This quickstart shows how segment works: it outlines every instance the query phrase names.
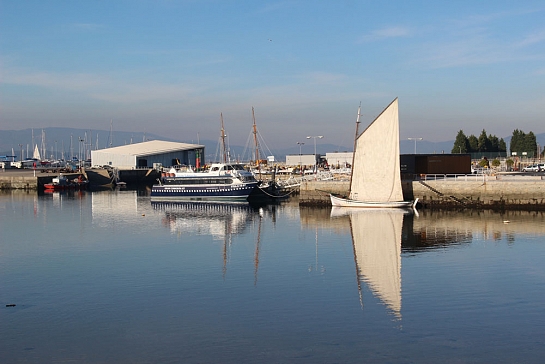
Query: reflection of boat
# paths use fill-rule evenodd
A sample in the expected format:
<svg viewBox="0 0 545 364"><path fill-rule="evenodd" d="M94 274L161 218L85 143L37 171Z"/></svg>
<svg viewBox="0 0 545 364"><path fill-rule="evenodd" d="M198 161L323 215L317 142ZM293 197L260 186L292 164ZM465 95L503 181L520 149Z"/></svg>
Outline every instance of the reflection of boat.
<svg viewBox="0 0 545 364"><path fill-rule="evenodd" d="M53 191L72 190L79 190L84 189L88 186L88 181L82 179L81 175L77 178L70 180L63 174L59 174L59 176L52 179L52 183L45 183L44 186L45 190Z"/></svg>
<svg viewBox="0 0 545 364"><path fill-rule="evenodd" d="M358 136L359 119L361 106L358 110L356 126L356 137L354 145L354 151L349 196L346 198L330 195L332 205L344 207L385 208L413 207L417 202L404 201L403 197L400 172L398 100L396 98L366 129L362 134Z"/></svg>
<svg viewBox="0 0 545 364"><path fill-rule="evenodd" d="M333 208L331 217L335 217L344 214L349 216L358 281L358 287L361 295L361 283L364 282L372 292L376 296L393 312L396 317L401 318L401 247L402 231L404 215L411 211L406 209L387 208L381 209L345 209Z"/></svg>
<svg viewBox="0 0 545 364"><path fill-rule="evenodd" d="M222 238L229 234L240 233L247 225L251 220L251 216L255 213L255 209L247 203L218 203L210 202L204 203L200 202L162 201L155 201L151 201L152 207L156 210L161 210L165 211L165 223L169 228L175 232L192 232L200 234L206 233L218 238Z"/></svg>

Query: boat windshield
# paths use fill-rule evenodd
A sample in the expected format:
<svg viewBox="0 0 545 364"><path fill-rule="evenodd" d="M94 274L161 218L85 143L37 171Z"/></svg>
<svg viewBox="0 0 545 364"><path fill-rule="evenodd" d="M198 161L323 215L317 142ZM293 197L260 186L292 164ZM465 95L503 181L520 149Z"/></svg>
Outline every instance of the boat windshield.
<svg viewBox="0 0 545 364"><path fill-rule="evenodd" d="M226 170L244 170L244 167L242 165L238 164L235 164L231 165L225 165L223 169Z"/></svg>

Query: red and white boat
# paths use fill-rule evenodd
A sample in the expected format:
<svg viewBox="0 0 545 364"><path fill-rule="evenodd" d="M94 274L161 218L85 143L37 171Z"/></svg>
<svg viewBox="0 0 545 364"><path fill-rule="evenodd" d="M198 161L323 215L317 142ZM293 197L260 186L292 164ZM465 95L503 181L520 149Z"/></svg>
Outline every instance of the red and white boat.
<svg viewBox="0 0 545 364"><path fill-rule="evenodd" d="M58 177L53 178L51 183L44 184L45 191L51 191L74 190L79 190L84 189L88 186L88 181L83 179L81 175L77 178L70 180L65 176L61 173Z"/></svg>

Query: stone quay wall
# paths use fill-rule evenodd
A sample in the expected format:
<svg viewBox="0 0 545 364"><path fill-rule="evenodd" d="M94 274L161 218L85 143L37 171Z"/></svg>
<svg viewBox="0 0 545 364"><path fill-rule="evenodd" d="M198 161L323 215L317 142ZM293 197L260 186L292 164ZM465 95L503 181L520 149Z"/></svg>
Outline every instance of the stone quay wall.
<svg viewBox="0 0 545 364"><path fill-rule="evenodd" d="M479 177L462 177L461 178L406 181L402 182L404 196L406 200L412 200L418 197L420 206L424 208L473 208L501 210L506 209L545 210L545 181L542 176L527 176L516 178L511 178L491 176ZM301 184L299 199L300 205L330 205L329 193L340 194L346 194L349 186L347 181L308 181Z"/></svg>

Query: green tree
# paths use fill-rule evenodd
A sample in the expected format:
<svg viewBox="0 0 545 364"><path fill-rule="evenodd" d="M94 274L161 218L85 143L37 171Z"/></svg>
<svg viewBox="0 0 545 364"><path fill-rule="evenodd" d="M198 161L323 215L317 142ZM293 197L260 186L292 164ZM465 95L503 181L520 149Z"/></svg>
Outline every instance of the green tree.
<svg viewBox="0 0 545 364"><path fill-rule="evenodd" d="M498 151L501 152L507 152L507 149L506 144L503 138L501 138L498 143Z"/></svg>
<svg viewBox="0 0 545 364"><path fill-rule="evenodd" d="M490 152L498 152L499 150L499 140L497 136L490 134L489 134L488 138L490 145Z"/></svg>
<svg viewBox="0 0 545 364"><path fill-rule="evenodd" d="M473 134L468 137L469 145L470 146L468 151L471 152L477 152L478 150L478 140L475 135L474 136Z"/></svg>
<svg viewBox="0 0 545 364"><path fill-rule="evenodd" d="M526 152L528 156L534 156L537 150L537 141L534 133L530 131L528 134L525 133L521 130L515 129L512 136L511 140L510 149L511 155L514 151L519 156L523 155L523 152Z"/></svg>
<svg viewBox="0 0 545 364"><path fill-rule="evenodd" d="M478 151L481 152L487 152L491 151L491 145L485 130L483 129L478 139Z"/></svg>
<svg viewBox="0 0 545 364"><path fill-rule="evenodd" d="M524 146L522 146L524 139L524 132L521 131L517 129L516 128L513 132L510 145L510 149L511 155L514 151L518 154L522 152L521 148Z"/></svg>
<svg viewBox="0 0 545 364"><path fill-rule="evenodd" d="M528 154L528 157L534 157L537 153L537 144L536 137L532 131L529 132L529 133L525 135L524 142L525 147Z"/></svg>
<svg viewBox="0 0 545 364"><path fill-rule="evenodd" d="M469 150L469 143L467 138L462 130L460 130L457 135L452 149L450 153L467 153Z"/></svg>

